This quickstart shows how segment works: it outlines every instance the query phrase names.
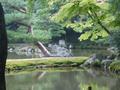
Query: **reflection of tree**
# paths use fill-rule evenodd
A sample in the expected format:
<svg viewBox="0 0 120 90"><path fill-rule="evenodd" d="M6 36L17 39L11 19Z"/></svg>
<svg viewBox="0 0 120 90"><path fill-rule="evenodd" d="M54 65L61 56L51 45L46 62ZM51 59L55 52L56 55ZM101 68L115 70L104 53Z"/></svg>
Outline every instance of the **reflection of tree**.
<svg viewBox="0 0 120 90"><path fill-rule="evenodd" d="M36 76L36 77L38 80L42 79L47 72L45 71L43 72L38 72Z"/></svg>
<svg viewBox="0 0 120 90"><path fill-rule="evenodd" d="M76 74L79 72L61 72L60 74L60 78L56 81L54 87L55 85L55 89L53 90L80 90L78 86L79 86L79 84L76 79Z"/></svg>
<svg viewBox="0 0 120 90"><path fill-rule="evenodd" d="M120 87L119 85L120 81L118 78L117 80L119 81L116 82L116 78L115 77L111 77L109 74L109 76L102 72L100 72L100 70L95 71L97 70L90 71L92 70L86 70L88 71L83 71L78 73L80 74L76 75L76 78L80 84L79 86L81 90L87 90L88 87L91 86L93 90L119 90L119 86ZM113 86L114 84L114 87L111 88L111 86Z"/></svg>
<svg viewBox="0 0 120 90"><path fill-rule="evenodd" d="M0 75L0 90L6 90L6 86L5 79L5 75Z"/></svg>
<svg viewBox="0 0 120 90"><path fill-rule="evenodd" d="M90 72L82 71L70 71L66 72L47 72L47 75L46 72L35 72L27 74L19 75L12 76L12 75L7 77L7 84L8 90L88 90L88 87L91 86L93 90L119 90L120 85L119 87L120 80L109 76L109 77L104 75L100 73L94 72L92 74L97 74L95 75L91 75L91 73ZM117 80L117 83L116 81ZM111 86L111 89L110 88Z"/></svg>
<svg viewBox="0 0 120 90"><path fill-rule="evenodd" d="M43 78L46 73L47 72L38 72L36 76L37 79L39 80ZM30 90L34 90L34 84L32 85Z"/></svg>

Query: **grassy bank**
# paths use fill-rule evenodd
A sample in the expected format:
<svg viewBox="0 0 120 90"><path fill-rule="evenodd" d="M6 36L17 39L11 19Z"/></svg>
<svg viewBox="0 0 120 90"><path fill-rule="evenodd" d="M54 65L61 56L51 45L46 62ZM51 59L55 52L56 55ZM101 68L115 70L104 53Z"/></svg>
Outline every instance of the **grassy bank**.
<svg viewBox="0 0 120 90"><path fill-rule="evenodd" d="M88 57L50 57L46 58L42 58L30 59L21 59L7 60L6 68L6 72L8 72L8 73L12 71L13 72L17 71L32 70L47 68L51 68L66 67L77 67L81 65L87 58Z"/></svg>

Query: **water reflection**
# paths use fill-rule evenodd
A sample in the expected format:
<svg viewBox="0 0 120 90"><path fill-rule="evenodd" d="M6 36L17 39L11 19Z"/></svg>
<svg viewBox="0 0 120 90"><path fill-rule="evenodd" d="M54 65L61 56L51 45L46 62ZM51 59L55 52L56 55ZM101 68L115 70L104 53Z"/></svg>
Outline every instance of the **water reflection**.
<svg viewBox="0 0 120 90"><path fill-rule="evenodd" d="M76 75L77 73L78 72L73 72L72 73L70 72L65 73L67 72L61 72L63 73L59 73L59 77L55 84L54 85L54 90L80 90L78 86L79 86L79 83L76 79L75 73Z"/></svg>
<svg viewBox="0 0 120 90"><path fill-rule="evenodd" d="M88 90L88 88L92 88L92 90L119 90L120 86L119 87L120 79L118 78L116 78L99 71L94 71L90 70L86 71L83 71L79 70L81 71L76 71L58 72L35 72L27 74L15 75L7 75L6 78L6 82L7 90Z"/></svg>
<svg viewBox="0 0 120 90"><path fill-rule="evenodd" d="M5 79L5 75L1 75L0 73L0 90L6 90L6 86Z"/></svg>

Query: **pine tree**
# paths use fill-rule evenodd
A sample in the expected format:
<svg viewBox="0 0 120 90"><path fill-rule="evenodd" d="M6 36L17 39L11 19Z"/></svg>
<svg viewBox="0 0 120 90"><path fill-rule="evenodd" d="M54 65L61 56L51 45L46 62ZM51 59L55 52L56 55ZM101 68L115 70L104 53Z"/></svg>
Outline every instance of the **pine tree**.
<svg viewBox="0 0 120 90"><path fill-rule="evenodd" d="M10 42L33 42L38 40L46 42L54 37L59 36L60 36L65 33L65 32L62 26L61 25L50 20L51 13L51 9L50 9L48 4L48 0L30 0L9 0L5 1L2 1L2 2L4 5L5 10L6 24L8 32L8 38ZM13 2L15 3L12 3Z"/></svg>

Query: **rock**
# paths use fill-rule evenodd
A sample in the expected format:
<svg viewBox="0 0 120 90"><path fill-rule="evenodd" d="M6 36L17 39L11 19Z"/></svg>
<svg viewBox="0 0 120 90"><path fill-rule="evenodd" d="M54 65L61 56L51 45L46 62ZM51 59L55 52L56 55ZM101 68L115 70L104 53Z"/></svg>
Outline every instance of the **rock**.
<svg viewBox="0 0 120 90"><path fill-rule="evenodd" d="M109 66L113 61L114 60L106 59L102 61L101 64L105 70L106 69L109 67Z"/></svg>
<svg viewBox="0 0 120 90"><path fill-rule="evenodd" d="M107 49L109 51L114 54L118 53L118 49L115 47L111 47Z"/></svg>
<svg viewBox="0 0 120 90"><path fill-rule="evenodd" d="M74 47L70 44L68 48L71 49Z"/></svg>
<svg viewBox="0 0 120 90"><path fill-rule="evenodd" d="M116 58L116 55L112 54L113 55L107 56L107 59L112 60Z"/></svg>
<svg viewBox="0 0 120 90"><path fill-rule="evenodd" d="M59 45L62 47L66 47L66 45L65 40L59 40Z"/></svg>
<svg viewBox="0 0 120 90"><path fill-rule="evenodd" d="M102 61L103 60L107 58L107 56L105 55L99 54L96 54L92 55L89 59L84 62L83 66L100 66Z"/></svg>
<svg viewBox="0 0 120 90"><path fill-rule="evenodd" d="M8 47L8 52L14 52L15 48L13 47Z"/></svg>
<svg viewBox="0 0 120 90"><path fill-rule="evenodd" d="M50 49L52 56L66 57L68 57L72 55L69 49L66 48L66 45L63 44L66 44L62 42L64 41L60 40L59 44L49 44L48 47Z"/></svg>
<svg viewBox="0 0 120 90"><path fill-rule="evenodd" d="M27 52L35 53L35 49L33 48L29 48L28 47Z"/></svg>
<svg viewBox="0 0 120 90"><path fill-rule="evenodd" d="M85 66L89 66L96 61L97 61L96 58L96 54L94 54L94 55L89 58L89 59L85 61L83 65Z"/></svg>

